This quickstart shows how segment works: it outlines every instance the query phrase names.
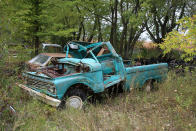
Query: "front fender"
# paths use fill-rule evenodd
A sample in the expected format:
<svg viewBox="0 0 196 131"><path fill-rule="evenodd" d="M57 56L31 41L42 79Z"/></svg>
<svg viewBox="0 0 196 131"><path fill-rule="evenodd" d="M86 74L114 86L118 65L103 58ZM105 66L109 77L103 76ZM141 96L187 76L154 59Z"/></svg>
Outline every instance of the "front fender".
<svg viewBox="0 0 196 131"><path fill-rule="evenodd" d="M104 91L104 88L102 76L99 75L103 74L99 72L95 72L93 73L80 73L68 76L62 77L60 77L56 78L54 82L56 86L57 91L57 95L58 99L62 99L67 90L72 86L76 84L83 84L87 86L95 93L101 92Z"/></svg>

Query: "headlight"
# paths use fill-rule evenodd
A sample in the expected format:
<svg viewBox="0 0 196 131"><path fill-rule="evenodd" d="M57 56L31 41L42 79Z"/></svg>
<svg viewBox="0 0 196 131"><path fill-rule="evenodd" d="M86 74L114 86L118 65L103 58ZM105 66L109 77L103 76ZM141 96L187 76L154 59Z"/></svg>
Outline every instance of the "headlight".
<svg viewBox="0 0 196 131"><path fill-rule="evenodd" d="M90 71L90 67L87 65L83 65L83 71L85 72L89 72Z"/></svg>
<svg viewBox="0 0 196 131"><path fill-rule="evenodd" d="M50 87L49 86L48 91L54 94L56 94L56 88L54 87Z"/></svg>
<svg viewBox="0 0 196 131"><path fill-rule="evenodd" d="M83 71L84 69L84 72L89 72L90 71L90 67L86 66L88 67L84 67Z"/></svg>

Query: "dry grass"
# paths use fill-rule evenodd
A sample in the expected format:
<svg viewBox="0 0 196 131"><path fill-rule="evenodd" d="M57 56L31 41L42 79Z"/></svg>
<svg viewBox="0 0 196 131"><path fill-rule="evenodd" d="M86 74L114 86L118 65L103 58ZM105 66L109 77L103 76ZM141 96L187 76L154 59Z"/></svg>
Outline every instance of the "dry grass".
<svg viewBox="0 0 196 131"><path fill-rule="evenodd" d="M3 111L0 117L0 129L4 130L8 129L9 130L13 129L14 130L83 130L87 131L94 130L154 130L196 130L196 84L195 80L196 76L190 76L190 74L186 74L185 77L177 76L170 72L168 79L163 83L158 85L160 89L155 92L147 93L135 90L129 93L122 93L115 97L109 98L105 96L100 103L88 105L84 110L65 109L60 111L41 102L34 99L25 94L17 87L12 84L16 79L8 79L9 81L4 81L3 88L0 88L1 96L4 96L4 100L7 100L9 104L13 105L16 110L17 114L12 114L8 109Z"/></svg>

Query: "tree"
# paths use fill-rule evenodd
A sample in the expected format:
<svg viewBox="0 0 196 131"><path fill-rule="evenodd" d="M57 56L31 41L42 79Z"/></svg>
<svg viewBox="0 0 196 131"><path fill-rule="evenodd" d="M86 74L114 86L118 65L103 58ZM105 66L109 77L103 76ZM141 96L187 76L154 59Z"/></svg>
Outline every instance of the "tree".
<svg viewBox="0 0 196 131"><path fill-rule="evenodd" d="M119 52L124 52L122 55L123 57L127 59L132 56L133 50L136 44L136 43L140 37L141 33L144 32L145 19L145 10L142 9L144 2L137 0L131 1L133 0L121 0L120 3L120 16L122 25L121 26L123 27L121 32L120 33Z"/></svg>
<svg viewBox="0 0 196 131"><path fill-rule="evenodd" d="M87 26L90 27L85 30L89 32L94 31L94 38L100 40L109 40L116 50L119 53L124 57L128 58L132 55L133 49L142 32L144 31L144 26L145 22L143 22L145 19L145 12L146 11L142 10L142 6L143 2L139 0L119 0L121 1L113 0L107 1L101 0L103 1L98 1L94 0L96 1L85 1L85 5L81 3L81 6L85 6L86 11L90 11L87 17L88 19L89 20L95 21ZM89 25L98 25L93 27ZM85 22L86 25L89 22ZM98 36L96 35L95 34L96 33L98 33ZM93 37L88 37L91 38Z"/></svg>
<svg viewBox="0 0 196 131"><path fill-rule="evenodd" d="M82 19L82 26L83 34L81 34L82 38L87 40L88 41L102 41L105 39L109 40L108 36L109 31L108 30L108 25L111 21L110 16L109 18L110 10L110 5L109 1L99 0L87 0L83 1L81 0L78 4L79 13L83 15L81 15ZM105 33L106 32L108 33Z"/></svg>
<svg viewBox="0 0 196 131"><path fill-rule="evenodd" d="M183 53L181 56L185 61L189 61L193 59L194 56L196 56L196 15L193 15L193 17L186 17L178 21L180 22L176 23L180 25L179 29L181 29L180 31L174 30L172 32L168 33L166 38L165 38L163 43L160 46L162 50L163 48L165 54L169 53L173 49L181 51Z"/></svg>
<svg viewBox="0 0 196 131"><path fill-rule="evenodd" d="M72 40L79 40L80 38L83 25L83 12L80 12L80 9L78 8L78 4L80 0L72 0L74 1L68 0L67 1L61 0L56 0L54 1L53 2L53 6L51 15L53 19L53 23L51 27L50 26L50 31L49 31L51 39L50 37L50 40L54 43L58 43L63 45Z"/></svg>
<svg viewBox="0 0 196 131"><path fill-rule="evenodd" d="M41 42L45 42L58 43L63 45L72 40L95 41L110 41L118 53L125 58L129 58L132 56L133 50L137 42L140 38L141 33L147 31L153 41L157 43L161 43L165 37L167 33L171 32L174 29L178 30L179 28L178 20L186 15L190 16L194 9L192 5L196 2L193 0L118 0L51 0L0 0L0 15L3 20L3 25L0 19L0 35L6 32L12 35L11 39L17 43L30 43L31 46L35 48L35 53L38 54L38 48Z"/></svg>
<svg viewBox="0 0 196 131"><path fill-rule="evenodd" d="M50 22L51 18L49 14L48 16L48 12L47 9L50 8L50 2L47 0L20 0L16 2L14 1L11 2L15 2L14 9L12 10L16 13L11 16L12 20L12 26L15 25L16 30L13 31L13 35L15 35L22 39L23 41L24 42L31 43L31 46L34 46L35 51L35 55L37 55L39 51L39 46L41 42L41 39L45 36L49 34L45 31L47 31L47 27L50 25L51 21Z"/></svg>
<svg viewBox="0 0 196 131"><path fill-rule="evenodd" d="M192 8L194 5L195 1L191 0L145 0L146 2L146 8L148 20L146 23L145 27L151 39L156 43L161 43L165 37L167 33L171 32L172 30L176 28L177 30L179 29L179 25L176 23L177 21L185 16L189 16L191 15L193 11Z"/></svg>
<svg viewBox="0 0 196 131"><path fill-rule="evenodd" d="M11 12L7 9L9 7L8 4L10 1L11 0L1 0L0 3L0 40L4 39L5 41L5 38L9 38L10 32L11 34L10 30L11 30L9 25L10 21L9 19L9 15L7 15Z"/></svg>

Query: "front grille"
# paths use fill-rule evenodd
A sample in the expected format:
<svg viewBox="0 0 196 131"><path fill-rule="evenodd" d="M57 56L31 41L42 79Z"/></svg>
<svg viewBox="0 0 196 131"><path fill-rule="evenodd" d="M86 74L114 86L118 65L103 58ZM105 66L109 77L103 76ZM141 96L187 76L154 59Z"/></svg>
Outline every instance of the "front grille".
<svg viewBox="0 0 196 131"><path fill-rule="evenodd" d="M45 91L49 91L47 90L52 88L53 90L55 88L54 84L47 82L46 82L36 79L28 78L27 76L26 80L27 82L27 86L31 88L34 88Z"/></svg>

